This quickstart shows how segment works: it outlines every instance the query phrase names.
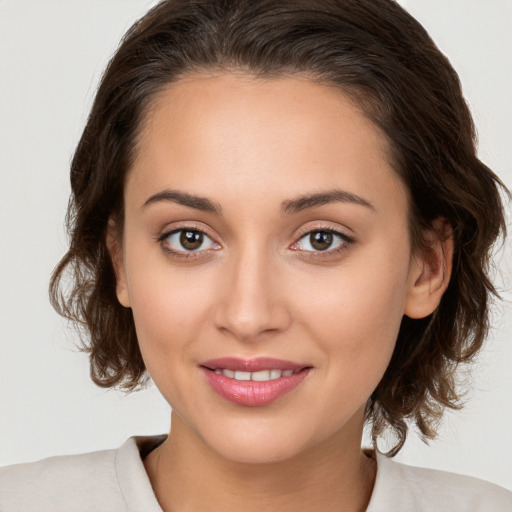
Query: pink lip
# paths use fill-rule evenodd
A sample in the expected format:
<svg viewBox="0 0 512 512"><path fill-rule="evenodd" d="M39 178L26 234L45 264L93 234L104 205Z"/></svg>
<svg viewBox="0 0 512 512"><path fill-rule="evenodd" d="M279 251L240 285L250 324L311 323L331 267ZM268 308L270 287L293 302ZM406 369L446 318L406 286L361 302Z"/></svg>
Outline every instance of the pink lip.
<svg viewBox="0 0 512 512"><path fill-rule="evenodd" d="M263 358L248 360L243 360L235 358L221 358L202 362L200 367L212 389L225 399L238 405L255 407L271 403L291 391L299 385L309 373L311 367L287 361L270 358ZM268 381L240 381L215 373L214 369L229 369L235 371L247 371L251 372L274 369L289 370L295 370L292 375Z"/></svg>
<svg viewBox="0 0 512 512"><path fill-rule="evenodd" d="M289 361L272 358L261 358L245 360L232 357L226 357L206 361L199 364L202 366L214 370L218 368L223 369L229 369L235 371L246 371L253 372L271 369L292 370L299 370L309 366Z"/></svg>

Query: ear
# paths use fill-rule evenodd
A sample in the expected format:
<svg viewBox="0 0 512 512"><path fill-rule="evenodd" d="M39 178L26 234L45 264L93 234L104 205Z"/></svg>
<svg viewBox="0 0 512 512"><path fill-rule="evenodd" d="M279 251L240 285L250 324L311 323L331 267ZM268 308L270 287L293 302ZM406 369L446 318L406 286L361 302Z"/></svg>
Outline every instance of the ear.
<svg viewBox="0 0 512 512"><path fill-rule="evenodd" d="M125 307L130 307L130 303L127 285L125 266L123 254L124 253L123 249L122 236L119 229L114 220L110 217L108 224L106 240L107 249L108 249L116 277L116 294L121 305Z"/></svg>
<svg viewBox="0 0 512 512"><path fill-rule="evenodd" d="M410 270L408 288L405 305L404 314L413 319L423 318L433 313L438 306L444 293L448 286L451 275L454 246L452 227L446 219L440 217L434 221L431 229L423 234L427 246L421 254L413 255Z"/></svg>

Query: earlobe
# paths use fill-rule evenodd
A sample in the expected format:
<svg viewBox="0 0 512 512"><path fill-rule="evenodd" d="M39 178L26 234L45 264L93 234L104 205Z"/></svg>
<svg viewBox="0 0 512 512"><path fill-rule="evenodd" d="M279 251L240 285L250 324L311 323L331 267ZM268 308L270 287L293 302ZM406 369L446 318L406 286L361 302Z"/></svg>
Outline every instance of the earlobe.
<svg viewBox="0 0 512 512"><path fill-rule="evenodd" d="M423 318L433 313L438 306L444 293L448 286L451 275L454 248L452 228L446 219L438 218L433 223L433 228L423 235L427 243L427 247L422 254L415 255L411 264L407 296L404 310L404 314L411 318Z"/></svg>
<svg viewBox="0 0 512 512"><path fill-rule="evenodd" d="M107 231L106 242L114 270L116 279L116 294L120 304L127 308L131 306L129 298L123 254L123 250L121 236L117 227L113 219L109 219L108 227Z"/></svg>

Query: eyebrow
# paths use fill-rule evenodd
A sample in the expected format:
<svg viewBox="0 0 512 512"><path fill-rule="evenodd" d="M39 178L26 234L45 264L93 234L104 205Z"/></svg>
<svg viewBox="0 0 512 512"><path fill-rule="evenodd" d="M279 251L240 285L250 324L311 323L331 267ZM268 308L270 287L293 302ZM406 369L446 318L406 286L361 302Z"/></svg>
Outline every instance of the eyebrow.
<svg viewBox="0 0 512 512"><path fill-rule="evenodd" d="M375 211L375 207L367 200L355 194L339 189L334 189L323 192L305 195L291 200L283 201L281 209L282 215L289 215L320 206L331 203L339 202L344 203L350 203L366 207L374 211Z"/></svg>
<svg viewBox="0 0 512 512"><path fill-rule="evenodd" d="M314 193L283 201L281 205L281 215L289 215L331 203L339 202L344 203L351 203L366 207L375 211L375 207L367 200L355 194L338 189L334 189L323 192ZM151 196L143 203L143 208L155 203L163 201L173 202L188 207L196 209L201 211L218 215L222 215L222 209L220 205L205 197L198 196L177 190L166 189Z"/></svg>
<svg viewBox="0 0 512 512"><path fill-rule="evenodd" d="M166 189L151 196L147 199L143 205L143 208L155 203L162 201L167 201L179 204L205 212L221 215L223 209L216 203L207 198L190 194L182 191Z"/></svg>

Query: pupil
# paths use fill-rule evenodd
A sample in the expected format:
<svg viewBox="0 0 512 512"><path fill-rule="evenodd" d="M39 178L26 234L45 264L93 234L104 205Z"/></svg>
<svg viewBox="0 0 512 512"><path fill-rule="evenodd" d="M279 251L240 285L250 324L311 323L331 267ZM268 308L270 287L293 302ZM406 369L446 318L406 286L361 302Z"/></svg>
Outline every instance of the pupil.
<svg viewBox="0 0 512 512"><path fill-rule="evenodd" d="M333 239L332 233L326 232L318 232L310 234L310 242L313 247L318 250L322 251L327 249L331 246Z"/></svg>
<svg viewBox="0 0 512 512"><path fill-rule="evenodd" d="M198 232L190 231L183 231L180 236L180 242L183 247L190 250L197 249L202 245L203 241L203 234Z"/></svg>

